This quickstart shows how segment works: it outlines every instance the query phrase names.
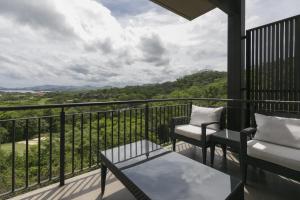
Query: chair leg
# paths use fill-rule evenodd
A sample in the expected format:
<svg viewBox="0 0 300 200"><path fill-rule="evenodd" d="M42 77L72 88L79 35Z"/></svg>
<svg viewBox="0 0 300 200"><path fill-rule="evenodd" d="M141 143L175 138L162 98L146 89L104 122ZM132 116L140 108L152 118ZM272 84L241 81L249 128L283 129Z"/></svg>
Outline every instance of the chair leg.
<svg viewBox="0 0 300 200"><path fill-rule="evenodd" d="M202 150L203 164L207 165L206 164L206 160L207 152L207 147L203 147Z"/></svg>
<svg viewBox="0 0 300 200"><path fill-rule="evenodd" d="M242 180L245 185L246 185L247 177L247 171L248 165L245 163L241 165L241 170Z"/></svg>
<svg viewBox="0 0 300 200"><path fill-rule="evenodd" d="M107 171L107 167L103 164L101 164L101 194L103 197L105 190L106 179Z"/></svg>
<svg viewBox="0 0 300 200"><path fill-rule="evenodd" d="M176 151L176 139L173 139L172 143L173 141L173 151Z"/></svg>
<svg viewBox="0 0 300 200"><path fill-rule="evenodd" d="M215 165L214 164L214 156L215 150L215 146L213 143L210 148L211 158L211 166Z"/></svg>
<svg viewBox="0 0 300 200"><path fill-rule="evenodd" d="M226 157L227 148L226 145L222 145L221 148L222 146L223 156L225 159Z"/></svg>

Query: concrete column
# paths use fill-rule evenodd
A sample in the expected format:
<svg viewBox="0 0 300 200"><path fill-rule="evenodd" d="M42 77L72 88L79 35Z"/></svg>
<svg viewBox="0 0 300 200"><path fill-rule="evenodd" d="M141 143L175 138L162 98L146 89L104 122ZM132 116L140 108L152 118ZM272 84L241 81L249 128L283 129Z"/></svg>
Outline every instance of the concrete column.
<svg viewBox="0 0 300 200"><path fill-rule="evenodd" d="M245 56L245 41L242 36L245 36L245 0L232 0L228 3L230 8L234 8L235 12L229 14L228 17L228 79L228 89L227 93L229 99L243 99L242 90L244 83L243 76ZM240 109L228 109L228 128L235 130L240 130L242 127L243 118L243 114ZM239 103L229 103L228 107L239 107L242 105Z"/></svg>

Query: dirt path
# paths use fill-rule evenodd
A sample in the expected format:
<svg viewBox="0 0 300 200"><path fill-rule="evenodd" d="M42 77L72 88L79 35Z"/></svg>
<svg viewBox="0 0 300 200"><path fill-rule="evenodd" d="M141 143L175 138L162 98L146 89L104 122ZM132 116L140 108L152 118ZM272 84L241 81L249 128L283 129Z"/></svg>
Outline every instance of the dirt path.
<svg viewBox="0 0 300 200"><path fill-rule="evenodd" d="M30 145L38 145L38 138L36 138L29 140L28 143ZM19 144L26 144L26 141L19 141L21 142L16 142ZM41 137L41 141L43 141L47 139L46 137Z"/></svg>

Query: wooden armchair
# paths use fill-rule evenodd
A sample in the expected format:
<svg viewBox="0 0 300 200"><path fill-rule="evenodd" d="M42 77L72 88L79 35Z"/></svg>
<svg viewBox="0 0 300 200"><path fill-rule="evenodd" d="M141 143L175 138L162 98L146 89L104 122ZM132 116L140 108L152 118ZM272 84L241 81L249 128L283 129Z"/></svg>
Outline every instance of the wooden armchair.
<svg viewBox="0 0 300 200"><path fill-rule="evenodd" d="M285 127L275 129L281 124L274 125L274 127L265 127L270 129L270 133L277 134L278 130L282 134L283 140L278 139L273 141L267 138L261 139L255 135L259 131L263 131L261 127L257 126L254 115L253 117L253 122L252 127L245 129L240 132L241 136L241 162L242 178L245 184L246 183L247 175L247 166L250 165L261 168L268 171L299 181L300 181L300 148L293 147L294 143L290 144L284 141L289 135L289 129L286 129L286 131L282 131ZM269 120L274 120L274 122L281 120L285 120L282 124L286 123L288 128L289 123L295 123L291 125L294 127L293 134L297 134L296 130L300 130L300 115L297 115L289 113L273 113L261 112L258 114L263 114L263 118L273 116L273 118L269 118ZM296 145L300 146L299 140L295 141ZM272 125L273 121L268 123ZM300 136L300 132L298 132L298 136ZM262 132L260 132L260 134L265 134ZM299 127L296 126L298 123ZM275 115L277 118L274 118ZM281 119L278 117L282 117ZM290 118L294 118L290 120Z"/></svg>
<svg viewBox="0 0 300 200"><path fill-rule="evenodd" d="M202 148L203 163L206 164L206 160L207 148L210 147L210 135L224 128L226 119L225 109L223 107L219 108L203 108L206 109L219 109L215 111L220 113L218 113L215 120L205 121L199 122L198 124L192 123L191 116L187 116L179 117L172 118L171 125L171 137L173 144L173 151L177 150L176 149L176 140L184 141L188 143Z"/></svg>

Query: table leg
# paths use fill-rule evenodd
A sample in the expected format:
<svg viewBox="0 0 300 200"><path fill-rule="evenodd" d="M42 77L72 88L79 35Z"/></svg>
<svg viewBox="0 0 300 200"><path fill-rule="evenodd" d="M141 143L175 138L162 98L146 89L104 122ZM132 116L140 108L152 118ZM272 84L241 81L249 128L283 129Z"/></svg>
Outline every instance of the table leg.
<svg viewBox="0 0 300 200"><path fill-rule="evenodd" d="M244 184L242 184L238 186L239 187L234 190L236 191L233 191L229 198L226 199L231 200L244 200Z"/></svg>
<svg viewBox="0 0 300 200"><path fill-rule="evenodd" d="M176 151L176 139L173 139L172 141L173 151Z"/></svg>
<svg viewBox="0 0 300 200"><path fill-rule="evenodd" d="M202 152L203 160L203 164L206 165L207 149L207 147L202 147Z"/></svg>
<svg viewBox="0 0 300 200"><path fill-rule="evenodd" d="M227 149L226 145L221 145L223 153L223 157L226 158L226 153Z"/></svg>
<svg viewBox="0 0 300 200"><path fill-rule="evenodd" d="M215 144L213 143L212 142L210 151L211 155L211 166L213 166L214 162L215 148Z"/></svg>
<svg viewBox="0 0 300 200"><path fill-rule="evenodd" d="M102 162L101 167L101 194L104 195L106 181L107 169L107 168Z"/></svg>

